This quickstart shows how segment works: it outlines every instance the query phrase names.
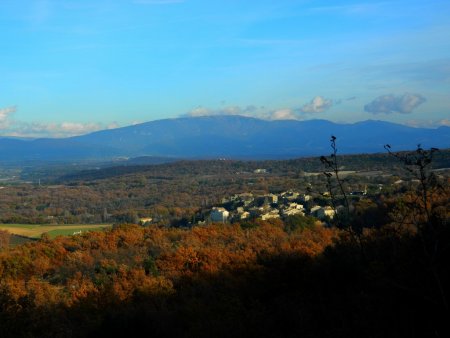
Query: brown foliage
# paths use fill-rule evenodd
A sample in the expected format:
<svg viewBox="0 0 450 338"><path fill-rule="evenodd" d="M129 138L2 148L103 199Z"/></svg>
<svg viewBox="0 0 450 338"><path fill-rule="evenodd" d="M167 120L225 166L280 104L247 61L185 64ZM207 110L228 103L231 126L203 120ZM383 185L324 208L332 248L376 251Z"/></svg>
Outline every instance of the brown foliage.
<svg viewBox="0 0 450 338"><path fill-rule="evenodd" d="M89 233L81 236L60 237L52 241L44 240L15 248L0 255L0 283L14 301L27 296L35 306L40 306L48 302L67 304L100 294L106 293L121 301L129 299L136 292L153 292L171 289L172 281L202 273L211 274L226 270L240 269L249 267L258 268L258 259L259 255L294 254L318 255L327 246L331 244L336 231L319 226L294 234L285 233L282 222L276 221L271 223L259 221L259 226L250 230L244 230L238 225L215 225L207 227L197 227L190 230L155 228L143 228L132 225L122 225L110 231ZM147 262L155 262L148 268L154 272L149 273L144 266Z"/></svg>
<svg viewBox="0 0 450 338"><path fill-rule="evenodd" d="M0 250L6 248L8 248L10 243L10 233L6 231L0 230Z"/></svg>
<svg viewBox="0 0 450 338"><path fill-rule="evenodd" d="M257 220L250 226L216 224L185 229L121 225L110 230L25 244L0 253L0 325L5 336L136 336L141 329L155 336L205 337L210 336L325 336L332 337L365 336L401 336L416 329L420 337L432 332L444 333L438 315L447 315L435 280L424 257L423 243L427 238L418 236L416 231L394 231L390 225L368 229L363 233L364 257L347 232L312 223L304 227L287 227L283 221L275 219L266 221ZM376 219L385 221L387 212L401 212L393 206L409 203L410 196L405 195L402 204L398 199L362 202L355 205L355 220L362 222ZM448 190L433 197L433 213L439 218L441 243L448 243ZM446 295L450 281L448 267L448 250L440 246L433 266Z"/></svg>

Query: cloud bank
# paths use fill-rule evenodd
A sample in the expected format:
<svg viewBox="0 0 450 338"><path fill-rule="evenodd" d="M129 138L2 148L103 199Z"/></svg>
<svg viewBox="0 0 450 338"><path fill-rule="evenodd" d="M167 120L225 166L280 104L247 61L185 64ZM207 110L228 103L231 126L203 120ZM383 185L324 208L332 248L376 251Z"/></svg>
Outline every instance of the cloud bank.
<svg viewBox="0 0 450 338"><path fill-rule="evenodd" d="M221 115L235 115L258 118L268 120L293 120L301 118L293 109L287 108L280 109L274 110L270 110L264 107L260 106L249 105L245 107L235 106L229 106L217 109L213 109L201 106L196 107L182 116L185 117L216 116Z"/></svg>
<svg viewBox="0 0 450 338"><path fill-rule="evenodd" d="M335 104L339 103L343 100L334 100L325 98L322 96L315 96L311 101L298 108L286 107L275 109L267 109L266 107L253 105L249 105L245 107L235 106L228 106L217 109L213 109L202 106L199 106L181 116L186 117L212 116L223 115L238 115L263 119L268 120L300 120L304 119L306 115L323 113L329 109Z"/></svg>
<svg viewBox="0 0 450 338"><path fill-rule="evenodd" d="M34 122L30 123L24 122L16 122L1 132L4 135L11 136L30 137L35 138L48 137L52 138L56 137L61 138L81 135L100 130L106 129L108 127L98 123L84 123L72 122L50 123L42 123Z"/></svg>
<svg viewBox="0 0 450 338"><path fill-rule="evenodd" d="M403 123L406 125L411 127L420 128L431 128L446 127L450 127L450 119L442 119L438 120L409 120Z"/></svg>
<svg viewBox="0 0 450 338"><path fill-rule="evenodd" d="M32 138L45 137L68 137L80 135L100 130L117 128L118 126L115 122L108 125L97 123L87 122L89 123L72 122L68 121L57 123L26 122L14 120L13 121L12 116L18 109L14 106L4 108L0 108L0 135L5 136L32 137Z"/></svg>
<svg viewBox="0 0 450 338"><path fill-rule="evenodd" d="M426 98L419 94L406 93L398 96L392 94L380 96L364 106L364 111L374 114L391 114L393 113L408 114L412 113L413 110L426 101Z"/></svg>

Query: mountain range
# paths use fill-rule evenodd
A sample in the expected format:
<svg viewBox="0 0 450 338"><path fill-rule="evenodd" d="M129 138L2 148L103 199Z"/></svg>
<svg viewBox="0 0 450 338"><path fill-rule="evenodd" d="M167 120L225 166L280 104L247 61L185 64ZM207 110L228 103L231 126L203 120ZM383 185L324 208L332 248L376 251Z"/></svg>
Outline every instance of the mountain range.
<svg viewBox="0 0 450 338"><path fill-rule="evenodd" d="M322 155L328 155L330 151L330 135L336 136L340 154L384 152L383 145L390 144L394 150L413 150L419 143L425 148L435 147L440 148L450 148L450 127L440 127L436 129L415 128L388 122L371 120L349 124L339 124L324 120L312 120L304 121L288 120L270 121L240 116L206 116L204 117L189 117L159 120L110 130L104 130L70 138L46 138L25 140L5 137L0 138L0 161L56 160L63 161L96 159L101 160L123 157L151 156L181 158L223 158L260 159L275 159Z"/></svg>

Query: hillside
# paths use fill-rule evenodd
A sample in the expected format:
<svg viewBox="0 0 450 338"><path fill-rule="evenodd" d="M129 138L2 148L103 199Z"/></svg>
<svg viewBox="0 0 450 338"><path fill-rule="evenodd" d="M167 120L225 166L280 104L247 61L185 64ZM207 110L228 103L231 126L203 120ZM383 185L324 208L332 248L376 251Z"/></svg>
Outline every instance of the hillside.
<svg viewBox="0 0 450 338"><path fill-rule="evenodd" d="M167 224L183 217L190 218L202 207L218 203L224 198L237 194L249 192L256 194L277 193L291 189L304 192L308 189L319 195L327 190L325 177L322 173L324 168L318 156L288 160L245 161L233 160L184 160L171 163L152 165L133 165L134 161L130 161L130 165L117 165L109 167L87 170L71 165L61 166L51 165L47 167L27 168L22 171L22 181L18 183L3 183L0 207L0 223L21 223L44 224L49 222L48 218L60 224L111 222L119 222L140 217L154 217ZM387 154L339 155L341 170L354 173L345 177L349 191L367 189L375 194L383 184L385 195L398 188L392 184L401 178L408 181L411 175L406 172L399 161ZM436 169L450 167L450 150L441 150L434 155L432 167ZM440 175L448 178L448 171L441 171ZM258 169L264 169L264 173L258 173Z"/></svg>
<svg viewBox="0 0 450 338"><path fill-rule="evenodd" d="M450 147L450 128L427 129L413 128L397 124L379 121L367 121L351 124L338 124L323 120L294 121L296 120L269 121L239 116L211 116L209 117L182 118L159 120L121 128L96 132L86 135L62 139L40 139L34 140L0 139L0 149L3 161L22 160L67 160L94 159L106 160L117 157L157 156L183 158L221 158L272 159L291 158L303 156L315 156L328 152L328 141L331 134L340 138L340 153L373 153L383 151L383 144L390 143L398 150L412 150L419 143L428 148L433 147L443 148Z"/></svg>

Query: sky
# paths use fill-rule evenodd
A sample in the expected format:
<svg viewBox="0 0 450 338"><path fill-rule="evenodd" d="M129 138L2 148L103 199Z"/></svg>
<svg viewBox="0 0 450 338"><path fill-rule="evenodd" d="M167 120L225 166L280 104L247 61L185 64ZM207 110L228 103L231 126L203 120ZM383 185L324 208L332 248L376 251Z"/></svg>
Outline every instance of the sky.
<svg viewBox="0 0 450 338"><path fill-rule="evenodd" d="M369 119L382 120L418 127L436 128L450 123L450 0L331 1L295 0L71 0L0 0L0 136L44 137L64 137L160 119L204 115L237 114L273 120L282 119L325 119L340 123L352 123Z"/></svg>

